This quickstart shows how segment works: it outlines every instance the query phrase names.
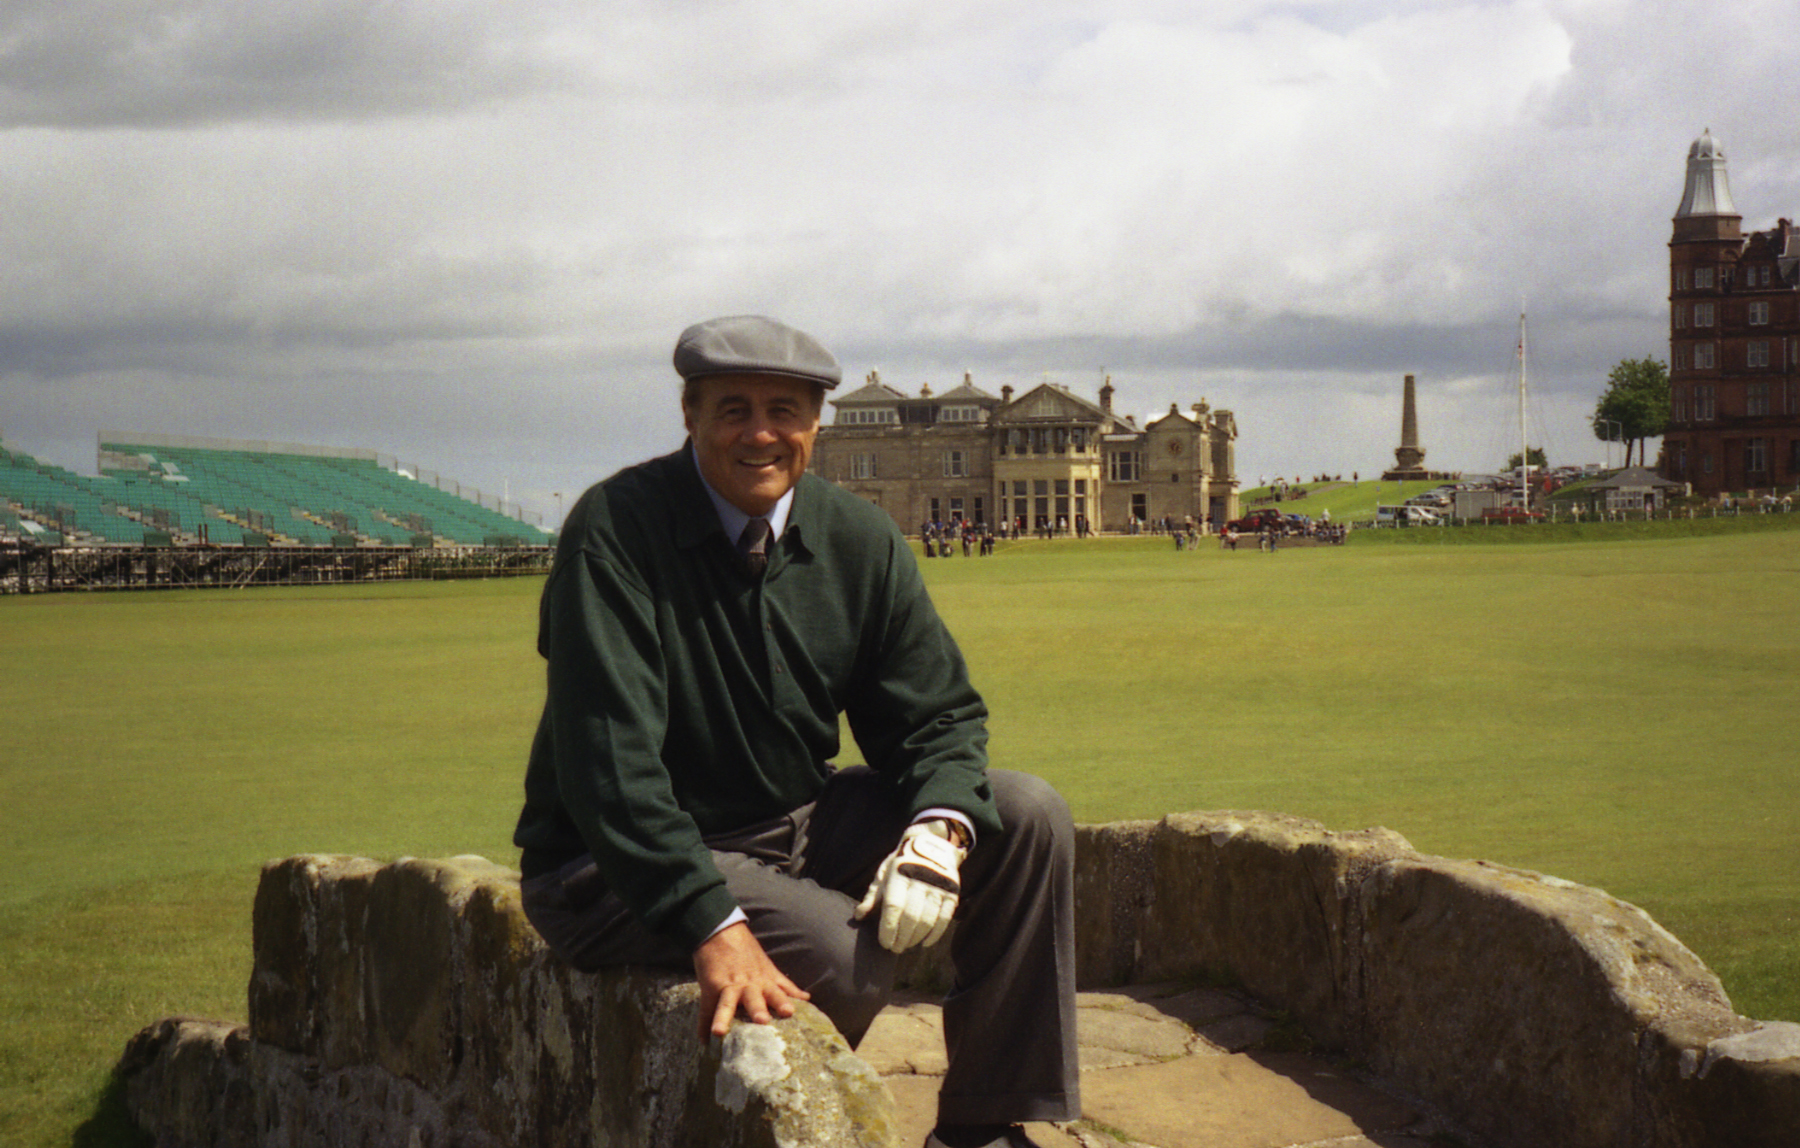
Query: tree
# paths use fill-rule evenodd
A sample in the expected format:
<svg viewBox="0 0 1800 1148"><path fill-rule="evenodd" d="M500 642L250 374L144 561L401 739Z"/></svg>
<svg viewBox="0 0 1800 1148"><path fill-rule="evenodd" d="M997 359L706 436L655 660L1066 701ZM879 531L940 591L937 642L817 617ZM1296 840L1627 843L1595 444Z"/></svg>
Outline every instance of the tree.
<svg viewBox="0 0 1800 1148"><path fill-rule="evenodd" d="M1541 472L1548 467L1546 452L1541 447L1528 447L1526 451L1525 464ZM1520 453L1516 452L1509 456L1503 471L1508 472L1516 470L1521 466L1522 459Z"/></svg>
<svg viewBox="0 0 1800 1148"><path fill-rule="evenodd" d="M1600 399L1592 417L1592 425L1596 438L1606 441L1622 440L1626 443L1625 465L1631 465L1632 445L1637 443L1640 466L1646 464L1645 439L1662 435L1668 424L1670 405L1670 382L1666 365L1652 357L1639 360L1622 360L1609 372L1607 389Z"/></svg>

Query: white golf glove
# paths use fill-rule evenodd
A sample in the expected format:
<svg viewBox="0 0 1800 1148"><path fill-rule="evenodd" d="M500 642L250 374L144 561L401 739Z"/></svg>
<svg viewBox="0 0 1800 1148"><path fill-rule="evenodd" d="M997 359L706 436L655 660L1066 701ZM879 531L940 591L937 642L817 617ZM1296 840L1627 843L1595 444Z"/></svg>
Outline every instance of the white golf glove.
<svg viewBox="0 0 1800 1148"><path fill-rule="evenodd" d="M958 868L967 852L949 839L951 822L935 820L911 824L903 833L899 846L885 859L855 912L855 919L862 920L880 904L881 910L878 938L885 949L898 953L919 944L930 945L940 939L948 927L957 905L960 889Z"/></svg>

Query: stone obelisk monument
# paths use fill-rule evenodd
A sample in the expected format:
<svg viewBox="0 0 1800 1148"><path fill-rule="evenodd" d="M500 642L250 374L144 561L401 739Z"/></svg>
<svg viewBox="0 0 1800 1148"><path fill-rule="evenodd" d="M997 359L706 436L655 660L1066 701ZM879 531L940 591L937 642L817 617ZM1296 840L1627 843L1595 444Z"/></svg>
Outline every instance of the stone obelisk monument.
<svg viewBox="0 0 1800 1148"><path fill-rule="evenodd" d="M1426 452L1419 444L1415 391L1415 379L1412 374L1404 375L1404 390L1401 444L1395 451L1396 466L1382 475L1383 480L1409 480L1430 478L1430 474L1422 465Z"/></svg>

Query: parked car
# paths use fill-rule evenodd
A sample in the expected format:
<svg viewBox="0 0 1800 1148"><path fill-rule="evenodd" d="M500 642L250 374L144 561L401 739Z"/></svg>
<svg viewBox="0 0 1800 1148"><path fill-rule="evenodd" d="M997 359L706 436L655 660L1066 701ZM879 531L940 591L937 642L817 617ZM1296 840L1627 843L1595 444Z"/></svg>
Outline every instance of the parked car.
<svg viewBox="0 0 1800 1148"><path fill-rule="evenodd" d="M1419 525L1438 525L1442 521L1438 515L1426 507L1411 505L1377 505L1375 521L1377 526L1394 526L1399 527Z"/></svg>
<svg viewBox="0 0 1800 1148"><path fill-rule="evenodd" d="M1543 517L1541 512L1528 510L1515 506L1487 508L1482 513L1482 521L1492 523L1522 523L1539 521Z"/></svg>
<svg viewBox="0 0 1800 1148"><path fill-rule="evenodd" d="M1265 523L1271 523L1278 529L1282 527L1283 519L1281 512L1272 508L1265 507L1252 510L1241 517L1227 522L1227 528L1238 533L1260 533L1264 528Z"/></svg>

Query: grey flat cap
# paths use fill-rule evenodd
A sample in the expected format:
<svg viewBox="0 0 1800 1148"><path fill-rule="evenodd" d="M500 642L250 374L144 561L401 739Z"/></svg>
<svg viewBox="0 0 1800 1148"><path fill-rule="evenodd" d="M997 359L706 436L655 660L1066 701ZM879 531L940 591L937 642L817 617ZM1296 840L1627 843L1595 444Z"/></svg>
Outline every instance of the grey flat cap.
<svg viewBox="0 0 1800 1148"><path fill-rule="evenodd" d="M717 318L688 327L679 338L673 354L674 368L685 381L721 374L772 374L801 379L833 390L841 380L841 369L832 355L812 337L769 318L758 316L734 316Z"/></svg>

